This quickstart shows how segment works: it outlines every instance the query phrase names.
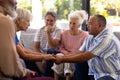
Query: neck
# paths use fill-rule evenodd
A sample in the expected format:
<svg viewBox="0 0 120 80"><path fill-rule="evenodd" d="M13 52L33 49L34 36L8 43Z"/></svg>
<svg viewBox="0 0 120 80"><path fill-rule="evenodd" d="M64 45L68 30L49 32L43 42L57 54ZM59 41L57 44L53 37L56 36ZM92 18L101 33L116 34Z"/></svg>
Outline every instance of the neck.
<svg viewBox="0 0 120 80"><path fill-rule="evenodd" d="M20 31L18 27L18 25L15 21L15 29L17 31L15 32Z"/></svg>
<svg viewBox="0 0 120 80"><path fill-rule="evenodd" d="M70 31L71 35L78 35L80 32L80 30L73 30L75 31L71 30Z"/></svg>

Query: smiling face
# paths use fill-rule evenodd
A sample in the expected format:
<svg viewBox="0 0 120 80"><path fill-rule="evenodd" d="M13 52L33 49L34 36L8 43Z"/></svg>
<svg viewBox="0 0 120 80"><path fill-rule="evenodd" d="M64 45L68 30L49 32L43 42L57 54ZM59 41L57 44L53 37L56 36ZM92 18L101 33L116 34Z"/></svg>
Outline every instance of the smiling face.
<svg viewBox="0 0 120 80"><path fill-rule="evenodd" d="M45 23L47 27L49 25L54 26L55 25L55 21L56 22L54 17L50 15L46 15L45 19Z"/></svg>

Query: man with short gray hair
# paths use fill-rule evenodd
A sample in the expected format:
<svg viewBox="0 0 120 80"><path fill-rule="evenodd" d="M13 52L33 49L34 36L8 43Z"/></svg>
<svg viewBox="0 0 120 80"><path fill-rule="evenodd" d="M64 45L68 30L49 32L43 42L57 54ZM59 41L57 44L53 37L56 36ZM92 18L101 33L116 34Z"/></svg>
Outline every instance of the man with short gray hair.
<svg viewBox="0 0 120 80"><path fill-rule="evenodd" d="M56 59L56 63L71 62L79 62L88 61L89 67L89 73L90 75L94 75L95 80L120 80L120 43L116 36L109 32L110 31L106 28L106 24L107 22L104 16L98 14L96 15L90 16L89 20L87 25L89 33L90 34L79 50L81 50L76 54L66 56L58 57L57 55Z"/></svg>

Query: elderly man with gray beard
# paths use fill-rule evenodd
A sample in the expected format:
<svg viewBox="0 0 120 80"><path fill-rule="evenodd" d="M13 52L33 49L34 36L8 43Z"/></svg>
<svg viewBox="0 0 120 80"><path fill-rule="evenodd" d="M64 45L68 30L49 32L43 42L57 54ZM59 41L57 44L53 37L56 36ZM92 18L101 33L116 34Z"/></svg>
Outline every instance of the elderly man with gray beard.
<svg viewBox="0 0 120 80"><path fill-rule="evenodd" d="M23 67L19 59L19 56L16 50L16 47L14 39L15 37L15 25L12 19L10 19L10 17L15 18L17 16L16 13L16 4L17 4L16 0L0 0L0 38L1 36L0 43L0 80L13 80L15 78L19 78L17 79L25 77L30 77L35 75L35 72L34 72Z"/></svg>

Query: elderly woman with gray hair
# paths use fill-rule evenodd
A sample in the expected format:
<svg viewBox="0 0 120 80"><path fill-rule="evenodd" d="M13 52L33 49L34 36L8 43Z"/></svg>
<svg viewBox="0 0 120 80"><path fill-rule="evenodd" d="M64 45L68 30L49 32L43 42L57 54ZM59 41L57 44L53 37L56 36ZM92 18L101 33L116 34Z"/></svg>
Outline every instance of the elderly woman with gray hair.
<svg viewBox="0 0 120 80"><path fill-rule="evenodd" d="M38 52L34 52L28 49L24 48L20 42L18 40L18 43L16 39L17 50L20 56L21 57L27 60L40 61L43 59L46 60L52 59L53 57L52 55L46 54L48 55L44 54L44 55ZM19 8L15 11L17 11L17 17L14 19L16 27L16 31L21 31L19 30L26 31L30 25L30 21L32 20L32 16L30 12L28 10L21 8Z"/></svg>
<svg viewBox="0 0 120 80"><path fill-rule="evenodd" d="M16 44L16 48L18 53L21 58L21 59L20 59L24 66L24 63L22 59L25 59L24 60L26 65L25 66L29 69L33 70L39 73L39 76L41 72L39 70L35 63L35 62L32 61L40 61L44 59L44 60L48 60L53 58L53 56L49 54L42 54L39 52L35 52L24 47L21 42L20 43L17 37L17 36L16 34L15 40ZM16 31L22 31L20 30L25 31L26 31L30 25L30 21L32 20L32 14L27 10L23 8L18 8L16 9L17 15L17 16L14 20L16 27Z"/></svg>
<svg viewBox="0 0 120 80"><path fill-rule="evenodd" d="M82 11L77 11L70 13L68 17L69 21L69 30L65 30L62 34L62 38L61 42L60 51L62 53L56 54L61 56L65 55L63 56L67 55L74 54L74 53L79 51L79 49L88 35L89 34L85 31L83 31L79 29L86 16L84 15ZM70 76L71 78L74 74L75 68L74 69L74 64L72 63L66 63L62 64L58 64L60 65L53 64L55 65L51 68L53 69L55 73L54 76L55 80L58 80L59 79L59 75L60 75L64 72L65 77L66 75L66 80L70 80ZM85 69L84 67L80 69ZM83 79L81 80L86 80L84 79ZM86 61L85 63L87 64Z"/></svg>

